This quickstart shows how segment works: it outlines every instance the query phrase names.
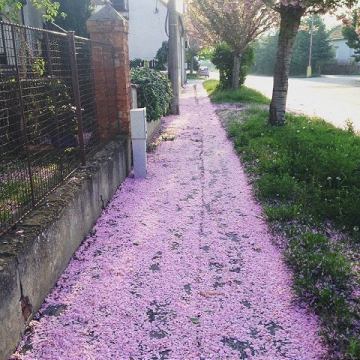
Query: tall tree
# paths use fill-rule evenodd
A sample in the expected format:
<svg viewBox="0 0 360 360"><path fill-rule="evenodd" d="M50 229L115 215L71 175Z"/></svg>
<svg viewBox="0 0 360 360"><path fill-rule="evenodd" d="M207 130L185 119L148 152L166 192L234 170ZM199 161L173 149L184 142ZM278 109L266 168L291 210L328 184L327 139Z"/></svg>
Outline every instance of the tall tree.
<svg viewBox="0 0 360 360"><path fill-rule="evenodd" d="M34 7L43 12L44 19L48 21L52 21L57 15L59 11L59 3L55 1L51 0L28 0ZM28 2L24 0L0 0L0 13L4 15L14 21L17 21L19 18L18 14L24 5Z"/></svg>
<svg viewBox="0 0 360 360"><path fill-rule="evenodd" d="M317 73L321 73L321 66L333 59L334 55L329 42L329 36L324 23L320 16L313 16L313 23L310 16L303 20L300 30L297 35L294 46L292 60L290 66L290 75L305 75L309 61L310 35L310 30L312 27L313 35L312 58L312 67ZM257 41L254 48L255 52L255 64L252 70L256 73L268 75L274 75L275 62L276 58L276 51L278 44L278 33L267 36Z"/></svg>
<svg viewBox="0 0 360 360"><path fill-rule="evenodd" d="M277 18L276 14L268 9L261 0L192 0L189 4L189 11L192 22L198 33L201 38L206 38L212 44L223 42L229 45L233 53L232 89L236 89L240 87L240 70L242 57L249 44L273 25Z"/></svg>
<svg viewBox="0 0 360 360"><path fill-rule="evenodd" d="M355 61L360 61L360 10L354 10L352 15L352 19L345 21L344 22L346 26L344 27L343 32L344 37L347 39L347 45L351 48L355 50L355 52L354 57Z"/></svg>
<svg viewBox="0 0 360 360"><path fill-rule="evenodd" d="M90 17L91 13L91 0L58 0L60 4L60 10L63 14L57 16L55 20L56 24L65 29L71 31L75 31L76 34L82 36L87 36L86 20Z"/></svg>
<svg viewBox="0 0 360 360"><path fill-rule="evenodd" d="M285 117L288 87L288 79L294 43L301 23L302 17L307 13L318 14L325 13L343 6L351 6L357 3L357 0L262 0L268 6L279 13L281 18L277 56L274 75L274 83L272 99L270 107L270 112L269 121L271 125L281 126L285 124Z"/></svg>
<svg viewBox="0 0 360 360"><path fill-rule="evenodd" d="M290 68L290 74L295 75L302 75L306 74L307 67L309 63L309 54L311 31L313 34L311 64L312 68L317 73L321 74L321 66L333 59L334 55L333 51L329 42L329 36L324 22L320 16L312 16L304 19L296 39Z"/></svg>

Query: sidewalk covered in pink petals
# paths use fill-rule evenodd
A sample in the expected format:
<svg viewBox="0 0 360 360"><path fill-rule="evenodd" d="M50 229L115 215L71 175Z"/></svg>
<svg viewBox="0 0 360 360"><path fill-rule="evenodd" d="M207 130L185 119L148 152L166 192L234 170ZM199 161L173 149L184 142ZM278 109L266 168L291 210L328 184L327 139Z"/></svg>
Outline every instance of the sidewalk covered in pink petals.
<svg viewBox="0 0 360 360"><path fill-rule="evenodd" d="M252 191L240 162L207 97L198 83L198 98L192 86L188 86L182 97L181 115L166 118L165 131L169 134L150 156L148 177L144 180L127 179L97 223L93 231L80 248L44 304L38 320L32 322L30 335L25 338L15 358L23 359L56 360L116 359L120 360L201 359L313 360L322 358L325 350L320 343L318 320L296 304L291 288L291 274L285 265L280 252L275 247L259 206L253 198Z"/></svg>

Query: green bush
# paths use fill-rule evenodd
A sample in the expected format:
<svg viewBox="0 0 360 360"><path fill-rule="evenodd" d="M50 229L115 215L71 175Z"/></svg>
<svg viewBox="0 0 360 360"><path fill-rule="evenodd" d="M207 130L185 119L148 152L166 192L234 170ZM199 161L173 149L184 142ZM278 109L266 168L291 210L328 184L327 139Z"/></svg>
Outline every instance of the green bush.
<svg viewBox="0 0 360 360"><path fill-rule="evenodd" d="M139 107L146 107L147 111L147 120L150 122L158 119L167 114L172 96L171 84L170 83L167 76L158 71L147 68L135 68L131 70L131 82L139 86L138 97L138 101Z"/></svg>
<svg viewBox="0 0 360 360"><path fill-rule="evenodd" d="M130 65L131 69L136 68L140 68L144 67L144 60L143 60L139 58L134 58L136 59L131 60Z"/></svg>
<svg viewBox="0 0 360 360"><path fill-rule="evenodd" d="M220 43L215 49L212 55L211 60L216 67L220 73L220 88L230 88L231 86L233 69L234 59L234 55L232 51L229 46L225 43ZM240 86L244 84L247 75L253 63L254 57L253 49L249 46L245 51L242 57L241 63L240 74Z"/></svg>
<svg viewBox="0 0 360 360"><path fill-rule="evenodd" d="M210 96L212 102L217 103L237 103L241 102L246 103L267 104L271 101L259 92L250 88L243 86L238 90L224 89L219 85L219 81L215 80L206 80L203 84L206 90Z"/></svg>
<svg viewBox="0 0 360 360"><path fill-rule="evenodd" d="M156 69L159 70L166 70L168 62L168 58L169 48L168 41L164 41L162 44L162 45L157 52L155 59L156 59Z"/></svg>

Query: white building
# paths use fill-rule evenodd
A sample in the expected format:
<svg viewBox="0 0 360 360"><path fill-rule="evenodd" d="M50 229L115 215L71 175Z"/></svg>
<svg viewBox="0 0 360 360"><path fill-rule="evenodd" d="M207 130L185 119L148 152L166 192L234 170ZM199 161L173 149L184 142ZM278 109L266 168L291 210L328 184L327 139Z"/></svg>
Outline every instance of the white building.
<svg viewBox="0 0 360 360"><path fill-rule="evenodd" d="M355 61L353 57L354 53L354 49L352 49L347 45L347 41L344 37L342 31L342 26L340 25L331 30L329 38L330 43L335 52L335 58L338 64L344 64L342 65L354 63L354 61Z"/></svg>
<svg viewBox="0 0 360 360"><path fill-rule="evenodd" d="M167 5L167 0L129 0L128 12L129 26L129 47L130 59L153 60L156 56L157 52L164 41L168 41L168 28ZM182 76L182 83L184 83L185 77L185 30L183 24L184 4L183 0L177 0L177 8L179 16L179 55L179 65Z"/></svg>
<svg viewBox="0 0 360 360"><path fill-rule="evenodd" d="M129 20L129 54L130 60L140 59L149 61L154 60L158 51L161 47L164 41L168 41L168 18L167 14L168 10L167 5L168 0L93 0L95 8L104 4L104 2L111 2L116 10ZM183 17L185 9L184 0L176 0L176 3L179 16L179 41L178 46L179 62L179 73L181 76L181 83L184 84L186 75L185 64L186 64L185 53L186 40L185 31L183 24Z"/></svg>

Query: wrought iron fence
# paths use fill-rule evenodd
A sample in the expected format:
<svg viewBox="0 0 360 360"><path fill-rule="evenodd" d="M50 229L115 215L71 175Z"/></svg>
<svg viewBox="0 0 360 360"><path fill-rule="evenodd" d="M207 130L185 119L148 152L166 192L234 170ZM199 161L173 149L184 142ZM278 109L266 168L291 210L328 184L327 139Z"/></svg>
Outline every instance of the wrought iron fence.
<svg viewBox="0 0 360 360"><path fill-rule="evenodd" d="M96 120L96 107L91 56L92 52L92 44L90 40L77 37L72 33L60 33L0 22L0 234L6 231L34 207L51 191L62 182L81 164L85 163L87 155L96 149L99 144L98 128ZM104 49L110 53L109 46L104 45ZM111 57L106 61L114 61Z"/></svg>

